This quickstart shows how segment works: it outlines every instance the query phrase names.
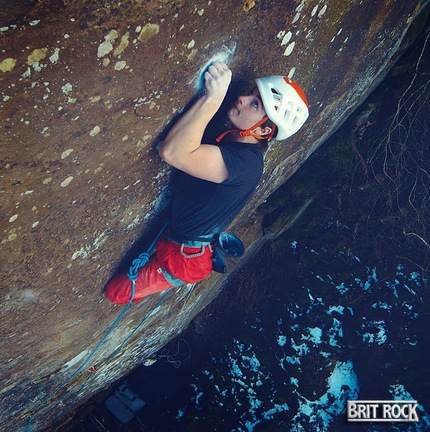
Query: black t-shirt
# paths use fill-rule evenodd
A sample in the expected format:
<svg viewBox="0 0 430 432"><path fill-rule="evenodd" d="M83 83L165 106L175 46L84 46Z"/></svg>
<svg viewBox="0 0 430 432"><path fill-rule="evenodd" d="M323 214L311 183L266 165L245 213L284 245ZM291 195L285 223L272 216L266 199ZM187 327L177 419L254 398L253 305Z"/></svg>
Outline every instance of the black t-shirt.
<svg viewBox="0 0 430 432"><path fill-rule="evenodd" d="M173 200L170 224L171 229L182 238L190 240L196 239L201 236L216 234L226 230L235 217L242 209L254 190L263 173L263 155L257 145L232 142L218 144L229 174L229 179L221 183L216 183L194 177L182 172L178 175L175 194Z"/></svg>

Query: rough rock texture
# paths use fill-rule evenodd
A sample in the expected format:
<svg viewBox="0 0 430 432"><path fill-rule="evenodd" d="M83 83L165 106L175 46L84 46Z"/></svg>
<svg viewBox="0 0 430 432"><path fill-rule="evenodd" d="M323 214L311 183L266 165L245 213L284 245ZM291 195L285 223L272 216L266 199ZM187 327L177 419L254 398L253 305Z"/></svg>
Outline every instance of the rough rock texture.
<svg viewBox="0 0 430 432"><path fill-rule="evenodd" d="M269 74L286 74L300 82L309 96L311 117L303 131L284 143L275 143L267 154L265 175L254 197L235 224L252 253L261 238L260 215L252 210L297 170L304 161L329 136L382 79L403 48L406 33L427 2L423 1L369 0L283 0L169 1L165 0L117 2L101 0L20 0L3 5L0 12L1 212L1 352L0 429L17 431L26 429L39 430L52 424L70 407L78 405L164 345L216 296L226 276L215 274L202 284L156 295L130 308L101 346L97 346L123 308L105 301L101 290L112 274L138 250L136 239L142 237L147 244L155 233L169 202L170 170L153 150L159 135L199 89L202 70L213 57L227 61L234 73L233 90L249 89L253 78ZM127 337L127 342L112 355Z"/></svg>

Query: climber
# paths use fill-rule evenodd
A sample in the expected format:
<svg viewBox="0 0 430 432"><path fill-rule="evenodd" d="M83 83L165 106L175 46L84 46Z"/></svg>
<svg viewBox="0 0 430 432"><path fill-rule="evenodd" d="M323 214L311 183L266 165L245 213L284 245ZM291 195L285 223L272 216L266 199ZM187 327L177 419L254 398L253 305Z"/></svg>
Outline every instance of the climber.
<svg viewBox="0 0 430 432"><path fill-rule="evenodd" d="M225 63L214 62L204 74L205 92L177 122L168 133L159 150L159 154L166 163L179 170L179 176L172 205L168 231L157 241L156 250L147 264L140 269L135 284L134 303L151 294L187 283L196 283L206 278L213 270L213 247L218 235L226 230L251 196L263 172L263 155L261 147L273 138L284 140L299 130L308 117L308 106L305 94L296 82L281 76L264 77L256 80L256 86L250 94L239 97L226 114L234 128L217 137L216 144L202 144L202 138L208 124L220 107L226 95L231 79L231 72ZM114 303L125 304L131 300L131 284L126 274L119 274L106 285L106 297Z"/></svg>

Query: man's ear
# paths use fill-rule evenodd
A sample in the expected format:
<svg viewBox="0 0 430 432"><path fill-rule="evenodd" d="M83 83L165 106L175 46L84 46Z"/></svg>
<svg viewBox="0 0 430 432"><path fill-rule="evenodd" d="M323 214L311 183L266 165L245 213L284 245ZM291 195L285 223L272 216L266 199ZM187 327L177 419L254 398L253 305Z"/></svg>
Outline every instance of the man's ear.
<svg viewBox="0 0 430 432"><path fill-rule="evenodd" d="M268 126L262 127L259 126L252 132L256 135L263 136L270 135L272 131L272 128Z"/></svg>

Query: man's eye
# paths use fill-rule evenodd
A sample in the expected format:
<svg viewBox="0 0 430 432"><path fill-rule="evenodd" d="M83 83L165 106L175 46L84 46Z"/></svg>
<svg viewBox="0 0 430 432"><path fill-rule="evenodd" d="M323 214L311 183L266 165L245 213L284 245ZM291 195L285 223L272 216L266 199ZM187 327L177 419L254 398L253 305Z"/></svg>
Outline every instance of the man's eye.
<svg viewBox="0 0 430 432"><path fill-rule="evenodd" d="M253 107L258 109L258 103L259 102L255 101L252 103Z"/></svg>

